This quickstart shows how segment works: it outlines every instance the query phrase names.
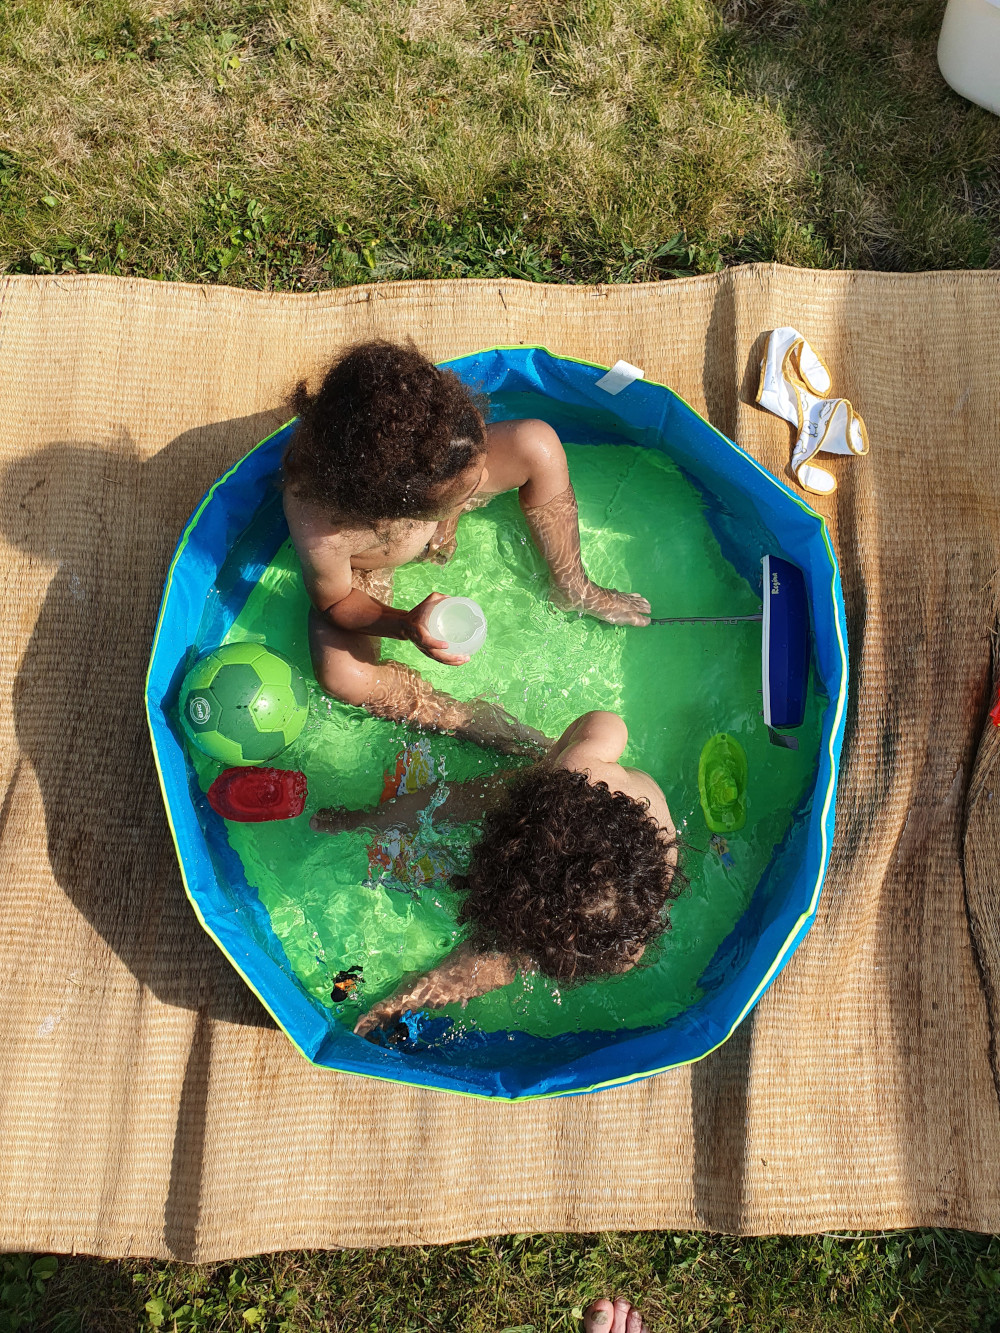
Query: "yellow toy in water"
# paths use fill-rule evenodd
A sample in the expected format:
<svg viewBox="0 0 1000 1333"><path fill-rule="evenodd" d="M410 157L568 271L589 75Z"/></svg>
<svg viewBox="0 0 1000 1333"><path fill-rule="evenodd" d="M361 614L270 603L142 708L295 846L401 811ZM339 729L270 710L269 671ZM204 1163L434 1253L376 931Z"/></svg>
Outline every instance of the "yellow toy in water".
<svg viewBox="0 0 1000 1333"><path fill-rule="evenodd" d="M748 768L746 754L738 742L726 733L718 733L705 744L700 756L698 772L699 797L708 828L718 834L735 832L744 826L746 819L746 791Z"/></svg>

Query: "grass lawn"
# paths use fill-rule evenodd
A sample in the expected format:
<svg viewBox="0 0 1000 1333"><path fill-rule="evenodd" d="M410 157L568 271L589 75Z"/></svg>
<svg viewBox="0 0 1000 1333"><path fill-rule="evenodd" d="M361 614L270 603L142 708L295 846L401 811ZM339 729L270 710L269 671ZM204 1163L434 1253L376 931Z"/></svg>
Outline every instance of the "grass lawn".
<svg viewBox="0 0 1000 1333"><path fill-rule="evenodd" d="M580 1329L580 1308L599 1293L639 1293L654 1333L721 1331L725 1333L917 1333L993 1333L1000 1325L1000 1241L953 1232L927 1231L872 1237L733 1239L697 1233L508 1237L435 1248L287 1254L198 1269L177 1265L61 1259L51 1277L18 1277L32 1260L7 1259L8 1273L0 1307L0 1333L22 1329L40 1333L129 1333L133 1330L260 1330L266 1333L566 1333Z"/></svg>
<svg viewBox="0 0 1000 1333"><path fill-rule="evenodd" d="M1000 120L954 96L938 77L934 56L943 0L220 0L6 0L0 7L0 271L101 272L296 290L384 279L475 276L575 282L655 280L750 260L898 270L1000 266ZM490 1333L577 1329L579 1308L595 1295L623 1290L640 1298L654 1330L969 1332L1000 1329L1000 1241L930 1230L889 1236L743 1240L696 1234L510 1237L431 1249L284 1255L213 1267L7 1256L0 1284L0 1330L233 1329Z"/></svg>
<svg viewBox="0 0 1000 1333"><path fill-rule="evenodd" d="M934 50L945 0L4 0L0 19L0 267L19 272L93 271L297 289L380 279L504 275L552 281L632 281L751 260L902 270L1000 265L1000 120L954 95L937 75Z"/></svg>

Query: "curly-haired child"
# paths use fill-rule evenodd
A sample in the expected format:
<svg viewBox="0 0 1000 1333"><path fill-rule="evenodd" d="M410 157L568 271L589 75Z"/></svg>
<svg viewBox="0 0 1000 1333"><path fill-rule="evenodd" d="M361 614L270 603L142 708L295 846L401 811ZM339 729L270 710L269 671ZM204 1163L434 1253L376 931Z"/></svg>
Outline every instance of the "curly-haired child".
<svg viewBox="0 0 1000 1333"><path fill-rule="evenodd" d="M427 616L442 594L434 593L409 610L391 606L393 568L419 558L444 562L453 550L459 516L502 492L516 489L527 526L550 571L553 600L563 609L577 609L612 623L646 625L650 606L643 597L597 586L587 576L582 562L576 502L562 446L554 430L538 419L486 423L472 395L454 374L437 368L414 347L373 340L348 350L333 363L315 395L300 384L295 400L299 421L284 459L284 507L311 601L310 640L316 678L328 694L382 717L454 733L510 753L536 753L548 740L483 700L462 703L434 688L409 666L381 658L381 638L409 639L427 656L452 666L468 661L428 633Z"/></svg>
<svg viewBox="0 0 1000 1333"><path fill-rule="evenodd" d="M468 871L455 882L466 894L459 920L468 927L466 940L436 967L377 1003L358 1022L354 1031L365 1034L411 1009L433 1008L468 999L513 981L518 971L536 970L560 982L625 972L637 963L647 945L667 927L665 909L680 889L676 833L664 795L648 773L619 764L627 739L626 725L615 712L589 712L576 720L542 760L527 769L499 772L471 782L451 785L447 799L437 807L438 819L483 820L483 836L475 846ZM432 788L401 796L371 811L321 810L312 820L313 829L334 833L361 827L379 830L412 822L433 800Z"/></svg>

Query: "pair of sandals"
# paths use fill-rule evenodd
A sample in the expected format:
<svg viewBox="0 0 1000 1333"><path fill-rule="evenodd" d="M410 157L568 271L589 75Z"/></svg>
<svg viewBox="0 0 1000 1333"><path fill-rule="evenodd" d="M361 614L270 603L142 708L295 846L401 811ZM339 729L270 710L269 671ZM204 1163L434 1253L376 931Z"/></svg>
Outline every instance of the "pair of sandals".
<svg viewBox="0 0 1000 1333"><path fill-rule="evenodd" d="M817 495L830 495L837 489L836 477L813 461L818 452L863 456L868 452L869 442L865 423L847 399L827 397L833 385L830 370L801 334L790 326L771 331L761 366L760 383L756 400L760 406L787 421L797 432L791 460L792 471L802 489Z"/></svg>

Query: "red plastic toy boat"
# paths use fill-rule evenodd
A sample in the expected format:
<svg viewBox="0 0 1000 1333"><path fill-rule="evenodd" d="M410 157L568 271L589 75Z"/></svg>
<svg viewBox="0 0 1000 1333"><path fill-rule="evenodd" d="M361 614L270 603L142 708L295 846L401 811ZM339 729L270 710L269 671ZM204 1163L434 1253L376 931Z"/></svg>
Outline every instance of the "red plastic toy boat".
<svg viewBox="0 0 1000 1333"><path fill-rule="evenodd" d="M265 767L233 767L222 772L208 790L207 797L212 809L226 819L241 822L262 822L298 817L304 810L307 791L306 775L296 770L282 770Z"/></svg>

